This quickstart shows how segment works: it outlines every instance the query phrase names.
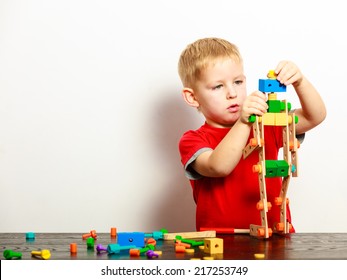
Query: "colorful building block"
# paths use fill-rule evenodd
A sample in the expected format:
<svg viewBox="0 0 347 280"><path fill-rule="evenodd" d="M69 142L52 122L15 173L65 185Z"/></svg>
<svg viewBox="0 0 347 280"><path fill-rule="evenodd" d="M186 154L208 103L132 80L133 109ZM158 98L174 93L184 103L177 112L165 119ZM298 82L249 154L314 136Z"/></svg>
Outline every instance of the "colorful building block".
<svg viewBox="0 0 347 280"><path fill-rule="evenodd" d="M287 161L283 160L277 160L277 176L280 177L285 177L289 175L289 165Z"/></svg>
<svg viewBox="0 0 347 280"><path fill-rule="evenodd" d="M147 238L145 242L146 244L150 244L154 246L156 246L157 242L158 241L154 238L150 237L151 238Z"/></svg>
<svg viewBox="0 0 347 280"><path fill-rule="evenodd" d="M179 241L183 243L189 244L193 247L194 246L199 246L204 244L204 241L200 241L188 239L182 238L182 236L176 236L176 241Z"/></svg>
<svg viewBox="0 0 347 280"><path fill-rule="evenodd" d="M49 250L43 249L45 250L37 251L32 251L31 254L32 256L46 260L50 258L51 256L51 254Z"/></svg>
<svg viewBox="0 0 347 280"><path fill-rule="evenodd" d="M178 253L185 253L186 247L182 245L175 245L175 252Z"/></svg>
<svg viewBox="0 0 347 280"><path fill-rule="evenodd" d="M266 160L265 162L266 172L265 177L269 178L276 177L277 177L277 167L276 160Z"/></svg>
<svg viewBox="0 0 347 280"><path fill-rule="evenodd" d="M105 247L101 244L97 244L96 249L98 254L105 252L107 252L107 247Z"/></svg>
<svg viewBox="0 0 347 280"><path fill-rule="evenodd" d="M152 251L155 250L155 246L151 245L152 244L148 244L143 248L133 248L129 250L130 257L131 256L139 256L145 254L147 251L152 250Z"/></svg>
<svg viewBox="0 0 347 280"><path fill-rule="evenodd" d="M133 245L126 246L122 246L118 244L109 244L107 247L107 252L110 254L117 254L121 252L122 251L130 251L128 250L133 249L137 247Z"/></svg>
<svg viewBox="0 0 347 280"><path fill-rule="evenodd" d="M265 177L269 178L274 177L285 177L289 175L289 164L284 160L267 160L265 161L266 173Z"/></svg>
<svg viewBox="0 0 347 280"><path fill-rule="evenodd" d="M223 253L223 239L221 238L208 238L204 240L204 253L213 254L218 254Z"/></svg>
<svg viewBox="0 0 347 280"><path fill-rule="evenodd" d="M94 238L93 237L88 237L90 238L87 238L86 242L88 250L89 249L94 249L94 243L95 245Z"/></svg>
<svg viewBox="0 0 347 280"><path fill-rule="evenodd" d="M163 229L160 229L160 231L154 231L151 233L145 233L145 237L148 238L150 237L155 239L156 240L163 240L164 238L164 234L168 234L168 230L165 229L165 228L161 228Z"/></svg>
<svg viewBox="0 0 347 280"><path fill-rule="evenodd" d="M261 117L264 124L264 125L275 126L276 124L276 113L266 113Z"/></svg>
<svg viewBox="0 0 347 280"><path fill-rule="evenodd" d="M269 100L267 101L268 107L268 108L267 112L272 113L278 113L284 110L285 109L284 107L284 103L282 101L278 100Z"/></svg>
<svg viewBox="0 0 347 280"><path fill-rule="evenodd" d="M97 234L95 230L91 230L90 233L87 233L82 235L82 239L88 239L86 238L92 237L93 239L97 239Z"/></svg>
<svg viewBox="0 0 347 280"><path fill-rule="evenodd" d="M267 213L270 209L267 199L266 182L265 178L278 177L282 177L282 184L279 197L282 202L276 205L280 208L280 216L277 224L282 226L274 229L282 234L290 233L291 226L287 218L287 214L286 197L289 184L291 177L298 177L297 164L297 157L296 153L299 146L296 136L296 124L298 119L294 111L291 111L291 104L285 100L281 101L277 100L277 96L276 92L286 92L286 86L282 84L277 80L277 76L274 70L270 70L267 76L270 79L259 79L259 91L267 93L268 101L268 108L267 113L260 116L251 116L248 121L253 124L253 137L257 141L250 141L243 150L243 159L247 158L254 151L258 151L259 161L252 168L254 172L258 173L258 179L260 190L260 202L263 207L257 207L260 213L261 219L261 225L250 224L250 235L263 238L269 238L272 234L272 229L268 226ZM265 126L281 126L283 139L283 160L267 160L265 152L266 139L265 138Z"/></svg>
<svg viewBox="0 0 347 280"><path fill-rule="evenodd" d="M70 253L72 254L76 254L77 252L77 244L75 243L71 243L70 246Z"/></svg>
<svg viewBox="0 0 347 280"><path fill-rule="evenodd" d="M6 260L15 259L20 259L22 258L22 254L21 252L17 252L12 250L4 250L3 255Z"/></svg>
<svg viewBox="0 0 347 280"><path fill-rule="evenodd" d="M276 113L275 116L275 125L278 126L287 126L287 125L289 122L289 118L288 114L284 113Z"/></svg>
<svg viewBox="0 0 347 280"><path fill-rule="evenodd" d="M274 79L259 79L258 87L259 91L266 93L271 92L286 92L286 86L280 83L278 80Z"/></svg>
<svg viewBox="0 0 347 280"><path fill-rule="evenodd" d="M34 240L35 238L35 233L33 232L27 232L26 235L26 239L29 240Z"/></svg>
<svg viewBox="0 0 347 280"><path fill-rule="evenodd" d="M122 246L135 245L133 246L140 247L144 247L145 245L145 233L143 232L119 232L117 236L117 243Z"/></svg>
<svg viewBox="0 0 347 280"><path fill-rule="evenodd" d="M149 259L158 258L159 256L160 255L156 253L152 250L148 250L146 253L147 258Z"/></svg>
<svg viewBox="0 0 347 280"><path fill-rule="evenodd" d="M117 228L113 227L110 229L110 234L111 238L116 238L117 236Z"/></svg>
<svg viewBox="0 0 347 280"><path fill-rule="evenodd" d="M214 230L204 230L200 229L200 231L190 232L184 232L168 233L164 233L164 240L173 240L177 239L177 237L189 239L194 238L199 238L216 237L216 231Z"/></svg>

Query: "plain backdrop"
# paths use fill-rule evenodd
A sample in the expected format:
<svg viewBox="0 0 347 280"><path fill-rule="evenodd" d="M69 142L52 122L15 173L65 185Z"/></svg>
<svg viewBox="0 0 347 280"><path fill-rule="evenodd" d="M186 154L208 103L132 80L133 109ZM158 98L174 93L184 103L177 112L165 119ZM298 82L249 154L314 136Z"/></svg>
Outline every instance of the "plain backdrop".
<svg viewBox="0 0 347 280"><path fill-rule="evenodd" d="M190 43L202 37L222 37L238 45L244 58L248 93L257 90L258 78L265 78L268 70L274 68L281 59L293 60L320 92L327 106L328 115L324 123L308 133L299 151L299 177L291 180L288 193L295 227L298 232L347 232L347 200L345 135L347 94L344 84L347 64L346 19L342 1L257 1L207 0L193 1L186 0L166 1L63 0L57 1L33 0L0 0L0 232L87 232L92 229L107 233L111 227L117 227L119 231L151 231L166 227L170 232L195 230L195 209L190 185L183 172L178 151L178 141L185 130L198 128L204 120L198 112L186 105L180 95L181 85L177 72L177 64L181 51ZM295 106L299 104L293 89L289 87L284 97Z"/></svg>

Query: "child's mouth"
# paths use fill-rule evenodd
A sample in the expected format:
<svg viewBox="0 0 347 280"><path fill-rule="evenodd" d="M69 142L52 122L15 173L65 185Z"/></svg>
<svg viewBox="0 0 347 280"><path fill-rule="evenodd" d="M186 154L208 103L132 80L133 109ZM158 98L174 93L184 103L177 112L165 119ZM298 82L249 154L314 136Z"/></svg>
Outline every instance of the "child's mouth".
<svg viewBox="0 0 347 280"><path fill-rule="evenodd" d="M239 105L235 104L232 105L228 107L228 111L234 113L238 111L239 109Z"/></svg>

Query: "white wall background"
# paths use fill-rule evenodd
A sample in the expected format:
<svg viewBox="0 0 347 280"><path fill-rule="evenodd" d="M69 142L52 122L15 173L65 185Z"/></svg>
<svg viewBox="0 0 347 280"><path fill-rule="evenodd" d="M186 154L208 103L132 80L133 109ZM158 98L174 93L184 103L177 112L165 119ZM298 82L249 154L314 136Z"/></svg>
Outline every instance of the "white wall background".
<svg viewBox="0 0 347 280"><path fill-rule="evenodd" d="M197 128L204 120L195 110L185 105L180 95L181 84L177 72L177 63L180 53L187 44L201 37L219 36L238 44L244 57L249 92L257 89L257 82L282 59L293 60L320 91L327 105L328 116L325 122L306 136L305 143L299 151L300 177L292 179L289 192L295 227L300 232L347 232L347 201L345 132L347 95L344 85L347 61L346 20L342 1L333 0L327 1L233 1L229 0L201 1L162 1L64 0L56 1L34 0L0 0L0 232L86 232L92 229L107 233L111 227L117 227L119 231L152 231L164 227L171 231L183 231L194 230L195 211L189 183L183 174L177 147L178 140L185 130ZM290 88L285 98L296 105L297 100Z"/></svg>

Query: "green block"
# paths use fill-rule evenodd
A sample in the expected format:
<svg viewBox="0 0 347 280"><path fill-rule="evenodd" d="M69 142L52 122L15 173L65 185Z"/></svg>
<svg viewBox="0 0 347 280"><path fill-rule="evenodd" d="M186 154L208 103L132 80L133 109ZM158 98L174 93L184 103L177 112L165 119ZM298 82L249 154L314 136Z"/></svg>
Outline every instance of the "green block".
<svg viewBox="0 0 347 280"><path fill-rule="evenodd" d="M19 259L23 258L22 257L22 253L20 252L18 252L10 250L4 250L3 255L6 260L10 260L14 258Z"/></svg>
<svg viewBox="0 0 347 280"><path fill-rule="evenodd" d="M94 248L94 238L90 237L88 239L87 237L86 244L87 244L87 248Z"/></svg>
<svg viewBox="0 0 347 280"><path fill-rule="evenodd" d="M265 177L271 178L273 177L277 177L277 167L276 160L266 160L265 163L266 171L266 175Z"/></svg>
<svg viewBox="0 0 347 280"><path fill-rule="evenodd" d="M288 176L289 172L289 164L284 160L266 160L265 162L266 172L266 176L264 176L268 178L277 177L284 177Z"/></svg>
<svg viewBox="0 0 347 280"><path fill-rule="evenodd" d="M140 253L140 254L144 254L148 251L151 250L155 250L155 246L151 244L148 244L144 247L139 249Z"/></svg>
<svg viewBox="0 0 347 280"><path fill-rule="evenodd" d="M287 161L283 160L278 160L277 163L277 177L284 177L288 176L289 172L289 163L288 165Z"/></svg>
<svg viewBox="0 0 347 280"><path fill-rule="evenodd" d="M295 124L297 124L299 120L298 116L295 115Z"/></svg>
<svg viewBox="0 0 347 280"><path fill-rule="evenodd" d="M290 102L287 102L287 106L288 112L291 110L291 106L292 107Z"/></svg>
<svg viewBox="0 0 347 280"><path fill-rule="evenodd" d="M192 247L204 245L204 241L198 241L189 239L185 239L181 237L183 236L176 236L175 238L176 240L180 240L182 243L186 243L191 245Z"/></svg>
<svg viewBox="0 0 347 280"><path fill-rule="evenodd" d="M279 113L286 110L284 101L276 100L269 100L267 101L268 107L268 112L275 113ZM288 113L291 109L291 107L292 107L290 102L287 102L287 107Z"/></svg>
<svg viewBox="0 0 347 280"><path fill-rule="evenodd" d="M267 101L268 107L268 111L266 112L274 113L278 113L284 110L284 109L281 108L284 106L281 106L283 102L279 100L269 100Z"/></svg>
<svg viewBox="0 0 347 280"><path fill-rule="evenodd" d="M254 123L256 120L256 116L255 115L251 115L248 120L250 123Z"/></svg>

